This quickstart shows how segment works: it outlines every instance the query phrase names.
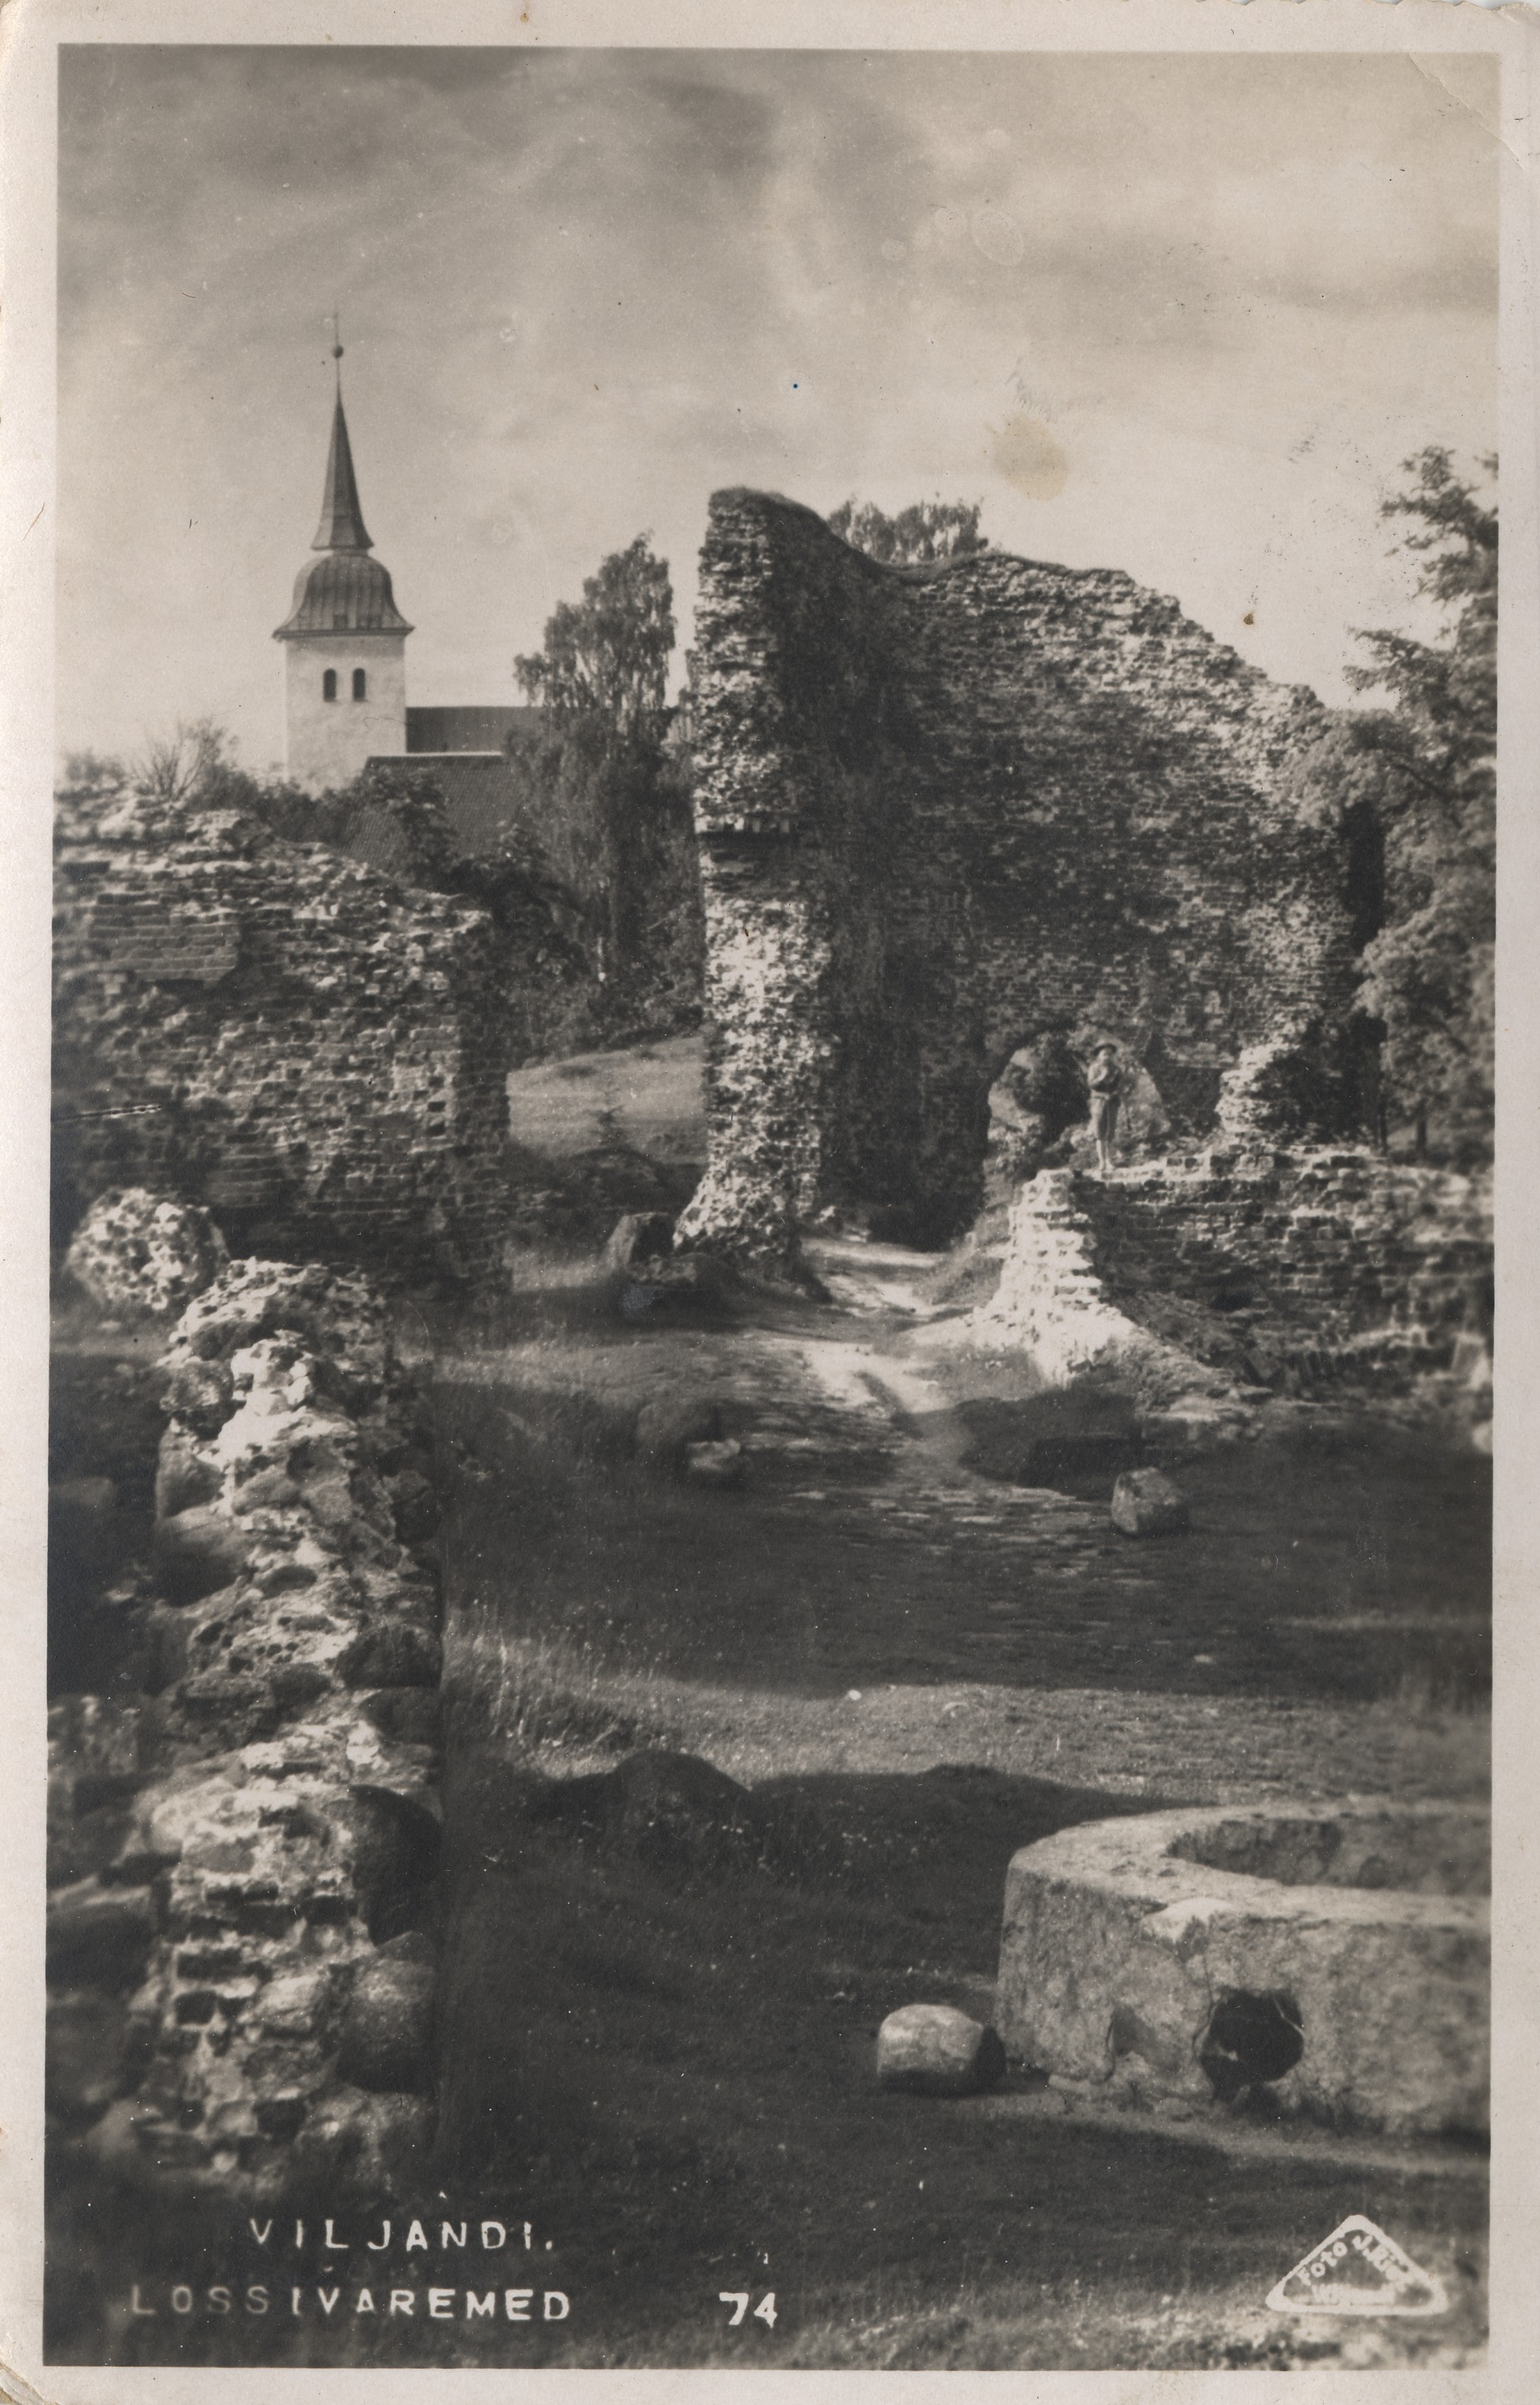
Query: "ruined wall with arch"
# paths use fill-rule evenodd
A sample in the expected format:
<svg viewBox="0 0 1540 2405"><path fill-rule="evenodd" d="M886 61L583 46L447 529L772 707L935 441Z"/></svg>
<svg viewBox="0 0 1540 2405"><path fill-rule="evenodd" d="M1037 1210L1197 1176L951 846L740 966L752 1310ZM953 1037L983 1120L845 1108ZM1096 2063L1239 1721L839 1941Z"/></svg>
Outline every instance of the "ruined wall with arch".
<svg viewBox="0 0 1540 2405"><path fill-rule="evenodd" d="M923 1241L944 1242L978 1206L991 1081L1016 1046L1048 1030L1084 1049L1105 1035L1152 1076L1178 1138L1199 1141L1221 1116L1232 1143L1253 1107L1272 1138L1339 1137L1362 1107L1351 1029L1352 951L1346 838L1303 799L1298 767L1329 722L1308 690L1281 687L1121 571L1082 571L987 552L928 569L889 569L844 544L812 511L774 496L732 489L712 499L693 666L697 809L707 934L709 1167L680 1236L766 1258L790 1251L797 1229L862 1210Z"/></svg>

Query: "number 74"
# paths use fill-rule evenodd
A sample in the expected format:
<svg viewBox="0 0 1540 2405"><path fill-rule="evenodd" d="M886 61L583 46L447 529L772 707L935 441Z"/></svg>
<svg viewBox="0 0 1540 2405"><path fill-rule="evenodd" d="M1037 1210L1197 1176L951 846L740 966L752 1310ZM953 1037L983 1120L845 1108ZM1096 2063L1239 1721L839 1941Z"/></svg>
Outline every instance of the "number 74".
<svg viewBox="0 0 1540 2405"><path fill-rule="evenodd" d="M751 2292L719 2292L719 2301L730 2304L734 2309L727 2326L735 2328L743 2322L748 2313ZM767 2327L773 2328L777 2319L775 2291L767 2293L753 2310L753 2317L763 2321Z"/></svg>

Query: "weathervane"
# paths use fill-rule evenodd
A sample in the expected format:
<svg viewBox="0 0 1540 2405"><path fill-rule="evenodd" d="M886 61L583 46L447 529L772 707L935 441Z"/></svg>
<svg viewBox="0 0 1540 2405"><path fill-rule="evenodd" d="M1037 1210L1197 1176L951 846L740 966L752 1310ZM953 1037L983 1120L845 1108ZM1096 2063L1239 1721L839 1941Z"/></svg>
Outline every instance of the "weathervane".
<svg viewBox="0 0 1540 2405"><path fill-rule="evenodd" d="M340 311L335 305L329 320L333 326L334 341L332 355L334 361L338 363L336 373L340 388L340 361L344 354L340 336Z"/></svg>

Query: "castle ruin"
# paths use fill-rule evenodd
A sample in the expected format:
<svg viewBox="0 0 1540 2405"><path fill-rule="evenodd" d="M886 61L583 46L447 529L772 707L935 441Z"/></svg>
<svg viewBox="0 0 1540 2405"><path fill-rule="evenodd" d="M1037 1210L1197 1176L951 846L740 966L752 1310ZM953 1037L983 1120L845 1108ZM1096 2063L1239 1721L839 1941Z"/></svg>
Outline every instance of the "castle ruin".
<svg viewBox="0 0 1540 2405"><path fill-rule="evenodd" d="M891 569L847 546L808 508L741 488L714 496L705 544L693 678L698 817L707 941L709 1165L680 1237L764 1260L789 1258L798 1231L859 1211L921 1243L945 1243L968 1225L980 1203L992 1082L1018 1047L1052 1032L1082 1050L1106 1036L1151 1076L1177 1138L1235 1137L1264 1092L1278 1142L1337 1139L1363 1117L1365 1062L1351 1027L1353 939L1351 841L1301 800L1295 780L1330 719L1310 692L1277 684L1123 572L1072 570L985 551L929 568Z"/></svg>

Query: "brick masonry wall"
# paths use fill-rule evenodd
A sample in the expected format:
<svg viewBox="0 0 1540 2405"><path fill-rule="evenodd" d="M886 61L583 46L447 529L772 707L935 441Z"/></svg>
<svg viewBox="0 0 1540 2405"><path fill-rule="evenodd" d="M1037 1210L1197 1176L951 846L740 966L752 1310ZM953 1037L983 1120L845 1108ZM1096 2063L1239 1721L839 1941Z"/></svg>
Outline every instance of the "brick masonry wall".
<svg viewBox="0 0 1540 2405"><path fill-rule="evenodd" d="M1095 1226L1081 1205L1071 1170L1043 1171L1023 1186L1010 1217L1008 1239L997 1292L976 1314L981 1331L1001 1331L1028 1352L1048 1385L1065 1385L1089 1376L1136 1394L1143 1403L1169 1401L1196 1391L1220 1392L1226 1383L1222 1374L1211 1372L1179 1342L1167 1342L1142 1322L1135 1298L1129 1310L1121 1307L1099 1268Z"/></svg>
<svg viewBox="0 0 1540 2405"><path fill-rule="evenodd" d="M235 814L159 810L141 795L111 790L62 797L55 938L55 1127L62 1209L67 1222L107 1186L141 1185L208 1205L237 1248L360 1261L384 1269L473 1275L494 1258L501 1206L506 1014L498 1006L497 955L485 914L458 899L409 889L320 847L290 844Z"/></svg>
<svg viewBox="0 0 1540 2405"><path fill-rule="evenodd" d="M1310 694L1275 686L1157 597L1115 571L1077 571L987 553L929 570L888 570L842 543L813 513L774 497L735 490L714 497L702 560L693 721L707 941L709 1173L685 1220L684 1237L764 1254L790 1249L794 1227L861 1203L886 1207L920 1237L945 1238L977 1208L991 1078L1015 1047L1046 1028L1120 1040L1150 1070L1179 1131L1210 1128L1225 1077L1249 1046L1279 1042L1311 1051L1323 1135L1351 1104L1337 1048L1352 993L1342 842L1294 807L1288 771L1326 723Z"/></svg>
<svg viewBox="0 0 1540 2405"><path fill-rule="evenodd" d="M1360 1148L1315 1149L1251 1158L1214 1153L1188 1165L1160 1162L1122 1170L1110 1182L1084 1174L1071 1179L1072 1201L1091 1225L1097 1266L1111 1298L1141 1315L1151 1296L1175 1297L1218 1315L1264 1373L1303 1344L1372 1367L1377 1357L1444 1367L1462 1331L1491 1335L1492 1198L1485 1181L1395 1161Z"/></svg>
<svg viewBox="0 0 1540 2405"><path fill-rule="evenodd" d="M1411 1373L1449 1369L1462 1334L1479 1342L1491 1333L1491 1195L1483 1181L1388 1160L1367 1150L1316 1148L1153 1161L1120 1170L1112 1179L1069 1169L1041 1172L1022 1188L1013 1210L999 1289L979 1318L1012 1333L1055 1383L1090 1372L1110 1374L1151 1400L1241 1383L1361 1377L1369 1385L1397 1385Z"/></svg>

